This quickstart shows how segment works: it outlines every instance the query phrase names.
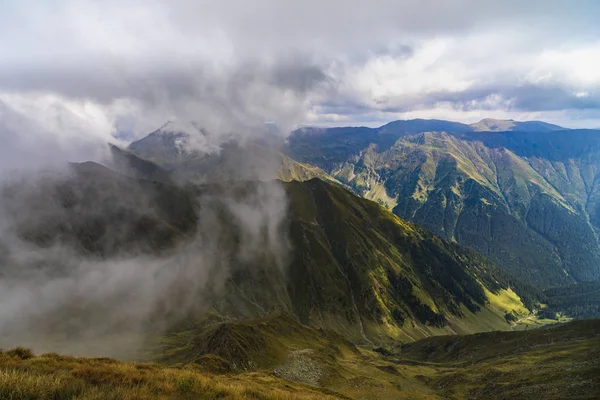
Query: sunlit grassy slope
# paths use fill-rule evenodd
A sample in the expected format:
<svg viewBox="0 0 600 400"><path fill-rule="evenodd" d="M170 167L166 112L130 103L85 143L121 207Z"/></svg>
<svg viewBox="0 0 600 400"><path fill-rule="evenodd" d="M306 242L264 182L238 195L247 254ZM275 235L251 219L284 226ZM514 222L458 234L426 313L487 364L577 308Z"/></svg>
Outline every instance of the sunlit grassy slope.
<svg viewBox="0 0 600 400"><path fill-rule="evenodd" d="M357 348L333 333L299 326L290 319L278 317L245 322L238 326L229 326L230 333L221 336L222 340L215 346L193 345L211 337L200 334L187 349L189 358L182 353L175 364L127 363L105 358L76 358L50 354L34 356L25 348L0 353L0 398L5 399L198 399L439 399L596 399L600 394L600 326L599 320L577 321L554 327L517 332L493 332L473 335L434 337L395 348L379 349ZM238 356L236 349L247 351L260 362L250 368L230 369ZM264 334L264 347L251 345Z"/></svg>
<svg viewBox="0 0 600 400"><path fill-rule="evenodd" d="M326 390L282 380L263 372L250 373L237 375L216 375L206 373L194 365L178 368L172 368L150 363L124 363L105 358L95 359L66 357L55 354L48 354L33 358L22 348L0 354L0 398L5 399L181 399L328 399L337 398L327 394Z"/></svg>

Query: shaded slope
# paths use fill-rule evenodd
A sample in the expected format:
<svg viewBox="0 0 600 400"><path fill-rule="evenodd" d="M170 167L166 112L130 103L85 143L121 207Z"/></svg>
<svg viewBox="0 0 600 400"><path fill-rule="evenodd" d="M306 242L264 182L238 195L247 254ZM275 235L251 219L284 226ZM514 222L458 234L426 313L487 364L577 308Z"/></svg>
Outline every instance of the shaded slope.
<svg viewBox="0 0 600 400"><path fill-rule="evenodd" d="M556 319L558 315L563 315L568 317L577 319L594 318L600 318L600 281L591 281L572 285L552 288L544 291L546 307L541 311L541 315L547 318Z"/></svg>
<svg viewBox="0 0 600 400"><path fill-rule="evenodd" d="M419 341L402 345L397 354L405 358L423 361L439 362L452 362L470 364L481 362L493 357L503 357L516 354L540 347L547 347L555 343L575 341L583 339L593 339L600 340L600 320L587 320L534 329L527 331L503 332L489 332L470 335L441 336L424 339Z"/></svg>
<svg viewBox="0 0 600 400"><path fill-rule="evenodd" d="M112 158L110 166L112 169L118 172L131 177L156 181L166 183L172 183L171 177L167 171L156 164L141 158L129 152L111 144L110 147Z"/></svg>
<svg viewBox="0 0 600 400"><path fill-rule="evenodd" d="M81 164L71 164L68 172L64 174L41 176L36 182L15 183L2 189L2 203L13 216L17 235L42 247L50 247L54 245L69 245L84 254L105 257L122 253L135 253L158 252L171 248L184 238L193 236L196 228L196 218L193 201L181 190L169 185L153 181L137 179L118 174L99 164L89 162Z"/></svg>
<svg viewBox="0 0 600 400"><path fill-rule="evenodd" d="M176 326L162 338L156 353L159 361L171 364L184 364L193 362L199 365L206 364L208 355L218 357L226 363L228 370L237 372L261 369L272 369L283 363L291 350L298 349L308 349L320 354L322 364L326 364L346 352L358 353L357 347L333 331L316 329L300 324L296 318L286 314L277 313L264 317L259 317L234 321L205 321L192 326ZM335 374L331 364L322 375Z"/></svg>
<svg viewBox="0 0 600 400"><path fill-rule="evenodd" d="M600 394L600 366L598 362L600 355L600 320L572 322L554 327L518 332L495 332L464 336L428 338L415 343L404 345L398 355L400 364L413 360L425 361L430 365L440 368L440 373L427 378L428 384L442 396L454 398L491 399L596 399Z"/></svg>

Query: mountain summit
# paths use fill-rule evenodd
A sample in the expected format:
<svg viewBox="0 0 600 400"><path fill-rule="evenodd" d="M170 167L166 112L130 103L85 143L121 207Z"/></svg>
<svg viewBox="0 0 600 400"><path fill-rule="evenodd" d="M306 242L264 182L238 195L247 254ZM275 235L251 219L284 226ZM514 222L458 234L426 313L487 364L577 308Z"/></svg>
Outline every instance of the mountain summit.
<svg viewBox="0 0 600 400"><path fill-rule="evenodd" d="M486 118L478 122L470 125L475 131L487 131L498 132L509 131L532 132L565 130L566 128L540 121L527 121L521 122L510 119L506 120Z"/></svg>

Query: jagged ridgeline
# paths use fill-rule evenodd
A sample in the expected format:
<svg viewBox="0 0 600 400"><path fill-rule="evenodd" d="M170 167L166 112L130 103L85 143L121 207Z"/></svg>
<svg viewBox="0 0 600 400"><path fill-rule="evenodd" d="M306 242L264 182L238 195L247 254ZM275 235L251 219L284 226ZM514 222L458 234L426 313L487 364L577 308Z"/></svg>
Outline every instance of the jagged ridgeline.
<svg viewBox="0 0 600 400"><path fill-rule="evenodd" d="M85 258L120 259L141 254L151 254L158 258L170 256L184 246L195 241L209 241L220 262L213 264L207 274L209 282L194 301L203 304L202 312L218 318L254 317L279 312L293 315L306 325L333 330L354 341L380 343L390 339L408 341L433 334L458 332L462 333L509 328L505 315L527 314L540 299L538 291L520 283L471 250L446 241L411 223L406 222L374 202L361 198L338 186L315 179L304 182L280 183L242 182L180 187L148 180L127 177L94 163L71 165L75 173L58 183L48 185L33 196L36 209L50 209L40 219L20 221L19 236L42 247L68 244ZM266 244L269 232L259 233L266 238L257 241L253 250L247 250L236 223L244 209L234 207L248 196L255 196L260 185L274 185L285 192L287 210L282 223L277 226L276 237L286 245L274 254ZM224 287L219 289L209 283L212 278L224 278ZM205 230L201 225L207 221L207 210L216 229ZM12 196L20 192L13 188Z"/></svg>

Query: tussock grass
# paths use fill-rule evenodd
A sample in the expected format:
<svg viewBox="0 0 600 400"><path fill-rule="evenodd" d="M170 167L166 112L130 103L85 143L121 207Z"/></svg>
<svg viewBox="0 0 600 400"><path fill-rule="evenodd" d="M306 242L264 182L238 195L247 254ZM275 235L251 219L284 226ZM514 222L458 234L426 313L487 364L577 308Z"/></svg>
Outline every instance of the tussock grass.
<svg viewBox="0 0 600 400"><path fill-rule="evenodd" d="M264 373L258 373L234 375L213 375L202 372L199 368L192 366L177 368L167 367L151 363L125 363L107 358L79 358L49 354L34 356L28 349L18 348L0 354L0 399L13 400L38 399L109 399L269 399L330 399L338 397L323 392L318 389L285 381Z"/></svg>
<svg viewBox="0 0 600 400"><path fill-rule="evenodd" d="M306 399L331 399L338 398L390 400L408 399L439 400L448 398L465 399L600 399L600 320L573 321L563 325L518 332L492 332L474 335L435 337L407 344L399 348L382 350L359 347L351 351L345 349L328 354L323 347L288 348L287 357L278 366L249 373L209 373L198 358L195 363L172 367L154 363L122 362L108 358L78 358L54 354L34 355L23 347L0 353L0 399L18 400L27 399ZM203 355L201 360L220 366L223 359L213 355ZM274 331L282 332L275 321ZM308 386L297 381L321 386Z"/></svg>

